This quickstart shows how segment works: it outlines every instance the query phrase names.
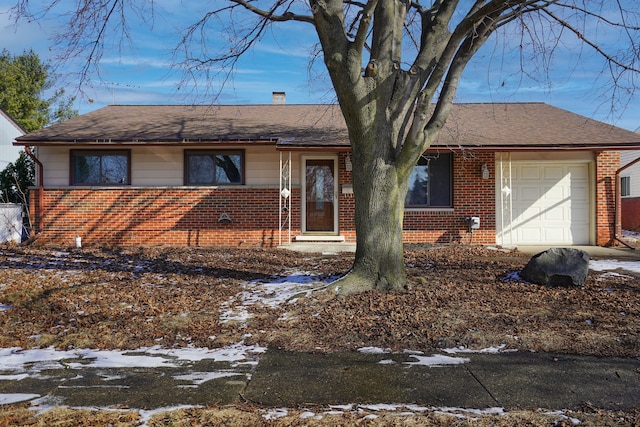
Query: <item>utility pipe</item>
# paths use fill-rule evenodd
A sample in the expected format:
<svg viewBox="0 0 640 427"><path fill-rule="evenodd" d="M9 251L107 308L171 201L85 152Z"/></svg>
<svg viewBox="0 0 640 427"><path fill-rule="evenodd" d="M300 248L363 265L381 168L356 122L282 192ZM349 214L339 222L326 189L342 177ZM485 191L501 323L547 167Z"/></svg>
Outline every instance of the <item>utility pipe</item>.
<svg viewBox="0 0 640 427"><path fill-rule="evenodd" d="M43 165L32 152L30 146L25 146L24 149L27 155L35 162L38 167L38 203L36 207L36 232L38 233L42 232L43 221L41 215L44 211L43 207L44 199L43 169Z"/></svg>
<svg viewBox="0 0 640 427"><path fill-rule="evenodd" d="M618 235L618 214L620 211L619 203L620 197L620 174L621 172L639 162L640 162L640 157L622 167L617 170L615 174L615 200L614 207L615 205L614 228L614 239L622 244L628 248L635 250L635 248L622 240L621 241L621 236Z"/></svg>

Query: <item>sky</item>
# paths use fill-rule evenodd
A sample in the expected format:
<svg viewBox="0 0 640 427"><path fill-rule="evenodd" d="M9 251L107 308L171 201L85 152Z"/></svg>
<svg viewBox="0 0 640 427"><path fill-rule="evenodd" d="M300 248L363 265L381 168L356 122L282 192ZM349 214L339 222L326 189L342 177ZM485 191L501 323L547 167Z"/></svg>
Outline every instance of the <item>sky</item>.
<svg viewBox="0 0 640 427"><path fill-rule="evenodd" d="M75 107L81 114L112 104L269 104L274 91L286 92L287 104L333 103L336 99L320 60L309 71L309 60L317 37L309 24L287 22L268 32L259 44L247 53L236 67L234 76L220 89L221 79L215 79L210 87L200 79L185 81L182 73L173 67L173 50L180 39L177 30L195 22L206 10L196 2L177 2L169 0L156 0L154 12L146 10L130 19L131 44L114 35L107 43L97 71L88 75L88 83L80 87L74 73L82 63L77 59L69 59L62 64L57 61L52 39L62 28L64 6L76 4L70 0L60 0L62 7L32 22L22 20L16 25L9 11L16 0L0 0L0 44L15 56L32 48L42 59L56 66L59 85L65 87L67 93L76 95ZM465 70L455 102L544 102L601 121L631 130L640 128L640 94L625 97L612 103L609 88L611 81L591 50L585 48L580 56L565 49L578 47L576 39L565 34L558 37L557 51L550 61L538 64L525 57L524 65L533 72L528 76L522 74L517 35L507 33L488 41ZM210 49L221 48L229 32L223 23L213 23L207 35ZM613 46L620 42L617 35L598 28L598 41ZM636 0L623 0L630 4Z"/></svg>

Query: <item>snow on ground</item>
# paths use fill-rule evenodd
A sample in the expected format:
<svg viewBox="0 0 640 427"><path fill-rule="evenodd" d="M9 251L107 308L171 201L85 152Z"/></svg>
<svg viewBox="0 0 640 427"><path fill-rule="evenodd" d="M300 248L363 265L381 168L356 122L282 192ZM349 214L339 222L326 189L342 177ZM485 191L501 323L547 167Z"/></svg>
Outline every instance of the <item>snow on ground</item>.
<svg viewBox="0 0 640 427"><path fill-rule="evenodd" d="M266 348L255 345L248 346L242 343L237 343L227 347L215 349L197 348L165 349L158 347L143 348L133 351L78 349L70 350L56 350L52 348L38 349L5 348L0 350L0 371L6 375L0 375L0 380L22 380L27 375L36 375L47 369L118 368L136 368L181 367L189 363L205 360L233 362L232 367L241 364L254 363L252 356L266 351Z"/></svg>
<svg viewBox="0 0 640 427"><path fill-rule="evenodd" d="M45 369L121 368L183 367L187 364L203 360L222 361L230 362L234 367L243 364L257 364L257 356L267 348L254 345L249 346L241 342L227 347L216 349L197 348L165 349L158 347L143 348L133 351L78 349L63 351L52 349L32 349L10 348L0 349L0 381L20 381L31 376L37 377ZM286 277L276 278L271 281L254 281L246 283L242 291L226 303L228 309L221 316L221 320L245 322L250 316L248 308L254 305L263 305L272 308L323 287L336 278L321 278L298 272ZM447 408L425 408L407 404L377 405L334 405L328 411L317 413L305 410L300 417L321 419L323 414L353 411L399 411L420 412L433 410L458 416L485 414L499 414L504 412L503 408L473 409ZM468 363L468 358L437 355L424 356L422 352L406 350L415 361L404 362L410 366L420 365L429 367ZM591 260L589 266L594 272L621 269L640 273L640 262L609 260ZM176 376L175 379L193 381L188 387L195 387L211 379L245 374L232 371L198 372ZM0 394L0 405L28 401L36 401L49 399L35 394ZM444 349L444 353L451 354L477 352L484 353L497 353L502 351L505 345L481 350L471 350L464 348ZM182 407L171 407L140 412L144 426L154 413L178 409ZM265 411L265 419L273 419L287 415L287 409L281 408ZM386 354L390 350L373 347L364 347L357 350L366 354ZM53 255L59 259L59 263L69 267L68 252L60 252ZM34 261L31 268L56 268L57 264L47 260L46 265ZM129 266L133 271L142 272L149 268L143 264ZM9 306L0 303L0 312L8 310ZM380 360L380 364L397 363L392 360ZM511 280L520 280L515 271ZM630 237L640 238L640 232L635 235ZM41 405L39 411L47 411ZM81 262L73 259L72 263ZM73 273L67 269L66 274Z"/></svg>
<svg viewBox="0 0 640 427"><path fill-rule="evenodd" d="M15 394L0 394L0 405L5 405L10 404L17 403L30 400L40 397L40 395L36 394L13 393Z"/></svg>
<svg viewBox="0 0 640 427"><path fill-rule="evenodd" d="M640 273L640 261L620 261L614 259L610 260L604 259L606 260L589 260L589 269L596 271L606 271L620 269L626 270L632 272Z"/></svg>
<svg viewBox="0 0 640 427"><path fill-rule="evenodd" d="M244 322L251 317L248 308L255 305L262 305L273 308L286 302L294 300L299 295L307 295L314 291L322 288L336 279L337 277L321 278L302 272L296 272L288 276L275 279L267 282L258 280L247 283L243 285L244 290L227 301L223 306L228 308L222 313L221 318L222 322L237 321Z"/></svg>
<svg viewBox="0 0 640 427"><path fill-rule="evenodd" d="M412 366L423 366L436 367L450 365L455 365L467 363L471 361L470 359L466 358L454 357L434 354L434 355L429 356L411 355L411 357L417 360L415 361L403 362L406 364Z"/></svg>

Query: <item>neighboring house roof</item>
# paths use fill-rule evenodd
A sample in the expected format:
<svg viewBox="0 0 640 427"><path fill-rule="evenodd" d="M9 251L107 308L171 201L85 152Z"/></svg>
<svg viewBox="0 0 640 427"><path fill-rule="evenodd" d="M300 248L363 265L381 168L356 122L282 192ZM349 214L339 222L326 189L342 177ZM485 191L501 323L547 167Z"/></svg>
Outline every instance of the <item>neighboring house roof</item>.
<svg viewBox="0 0 640 427"><path fill-rule="evenodd" d="M0 107L0 116L4 117L21 135L23 135L27 133L15 120L12 116L7 113L4 109Z"/></svg>
<svg viewBox="0 0 640 427"><path fill-rule="evenodd" d="M265 105L206 106L163 105L159 106L108 106L18 138L16 145L62 145L165 144L196 145L206 143L252 143L275 144L282 149L311 148L349 148L349 142L345 122L337 105ZM456 104L434 147L466 148L493 150L530 149L552 148L557 149L631 149L640 147L640 134L600 122L542 103L480 103L476 104Z"/></svg>

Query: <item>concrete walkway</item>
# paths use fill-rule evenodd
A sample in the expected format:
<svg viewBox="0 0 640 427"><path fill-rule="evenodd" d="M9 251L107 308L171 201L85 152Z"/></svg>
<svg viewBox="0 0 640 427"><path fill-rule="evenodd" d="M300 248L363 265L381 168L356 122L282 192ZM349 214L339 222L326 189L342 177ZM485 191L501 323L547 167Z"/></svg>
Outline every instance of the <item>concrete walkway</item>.
<svg viewBox="0 0 640 427"><path fill-rule="evenodd" d="M278 248L301 252L320 253L330 255L341 253L355 252L356 248L356 243L340 242L331 243L327 242L296 242L289 244L282 245ZM640 250L634 250L624 247L579 246L560 246L584 250L589 254L591 258L600 258L626 260L635 260L640 261ZM520 246L514 249L526 254L533 255L558 246L531 246ZM487 245L488 248L495 248L495 246Z"/></svg>
<svg viewBox="0 0 640 427"><path fill-rule="evenodd" d="M105 407L126 407L134 409L152 409L178 405L223 405L248 401L264 407L302 407L314 405L351 404L413 404L429 407L455 407L477 409L500 407L508 410L515 408L578 409L584 405L612 410L640 410L640 358L626 359L557 355L526 352L433 354L399 354L347 352L328 355L284 352L272 349L261 355L257 365L251 363L228 366L224 363L201 361L188 366L160 368L84 368L77 364L63 366L55 363L37 376L4 376L0 381L0 404L3 396L22 395L42 406Z"/></svg>
<svg viewBox="0 0 640 427"><path fill-rule="evenodd" d="M565 356L525 352L494 354L473 353L444 356L397 354L370 354L348 353L325 355L290 353L272 350L264 355L243 396L253 402L266 406L302 406L306 404L389 403L410 403L431 407L487 408L491 407L520 408L576 409L587 403L595 407L621 410L640 409L640 359L602 359L593 357Z"/></svg>

